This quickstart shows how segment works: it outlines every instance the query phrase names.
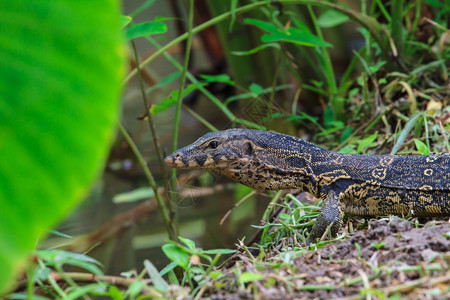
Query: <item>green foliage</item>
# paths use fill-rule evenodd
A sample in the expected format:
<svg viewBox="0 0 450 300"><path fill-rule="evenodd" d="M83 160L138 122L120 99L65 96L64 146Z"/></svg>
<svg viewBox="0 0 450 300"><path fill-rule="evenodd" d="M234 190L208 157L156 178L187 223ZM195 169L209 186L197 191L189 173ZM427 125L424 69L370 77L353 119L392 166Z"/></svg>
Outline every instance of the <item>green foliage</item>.
<svg viewBox="0 0 450 300"><path fill-rule="evenodd" d="M267 34L262 34L261 41L266 43L277 42L288 42L305 46L313 47L316 46L331 47L332 45L324 41L320 38L310 33L294 27L290 27L287 29L281 29L269 22L248 18L244 19L245 24L251 24L256 26L269 33Z"/></svg>
<svg viewBox="0 0 450 300"><path fill-rule="evenodd" d="M23 266L26 254L35 247L37 241L83 197L103 166L112 137L118 114L118 98L124 67L122 38L120 32L119 4L113 1L99 1L88 3L76 1L18 1L2 1L0 5L0 62L2 69L0 76L0 137L0 216L0 294L9 285L14 274Z"/></svg>
<svg viewBox="0 0 450 300"><path fill-rule="evenodd" d="M417 139L414 139L414 142L418 151L423 155L430 155L430 150L427 146L426 144L421 141Z"/></svg>
<svg viewBox="0 0 450 300"><path fill-rule="evenodd" d="M189 265L189 258L190 260L189 252L184 248L180 246L172 244L166 244L164 245L163 245L162 249L164 253L168 258L179 266L184 269L187 269Z"/></svg>
<svg viewBox="0 0 450 300"><path fill-rule="evenodd" d="M61 270L63 266L68 265L78 267L86 270L90 272L97 275L103 275L102 271L99 269L100 263L94 259L88 256L81 254L66 251L58 250L52 249L54 250L41 250L36 252L36 254L40 260L45 261L46 267L54 267L57 269Z"/></svg>
<svg viewBox="0 0 450 300"><path fill-rule="evenodd" d="M337 11L331 9L326 11L319 17L317 21L319 26L323 27L324 28L332 27L340 25L348 21L349 17L348 16Z"/></svg>
<svg viewBox="0 0 450 300"><path fill-rule="evenodd" d="M255 273L245 272L239 275L238 281L242 284L243 284L260 280L263 280L264 278L265 277L261 274L259 273Z"/></svg>
<svg viewBox="0 0 450 300"><path fill-rule="evenodd" d="M149 261L145 259L144 263L145 269L146 267L147 272L152 280L153 284L157 290L163 293L167 292L169 286L168 286L167 282L163 279L161 275L157 270L155 266ZM136 296L140 291L144 285L144 283L140 282L138 282L142 284L141 285L139 289L134 291L132 291L132 295Z"/></svg>
<svg viewBox="0 0 450 300"><path fill-rule="evenodd" d="M320 212L320 202L314 205L301 202L293 194L287 194L285 199L280 199L278 203L270 205L269 206L265 214L265 224L261 226L254 225L255 228L262 229L261 240L261 245L269 248L266 250L270 251L272 245L277 245L287 237L285 236L295 236L295 239L288 243L294 248L301 248L300 243L305 243L307 235L307 230L315 224L315 219ZM268 218L276 207L281 207L284 209L278 215L278 217L274 222ZM311 246L320 248L331 241L321 241L317 245ZM337 241L343 237L337 237Z"/></svg>
<svg viewBox="0 0 450 300"><path fill-rule="evenodd" d="M157 104L151 106L150 111L151 115L155 115L172 107L177 104L177 103L179 96L180 91L178 90L173 90L169 96ZM183 91L183 95L182 96L183 98L190 93L196 90L200 87L204 86L204 84L190 84L190 85L186 87Z"/></svg>
<svg viewBox="0 0 450 300"><path fill-rule="evenodd" d="M226 249L216 249L204 250L200 248L196 248L194 241L182 237L178 237L186 246L172 242L162 246L162 250L168 258L179 266L186 270L192 267L192 263L191 260L192 256L196 256L200 257L204 259L210 263L217 262L218 256L226 254L231 254L236 252L236 250ZM216 255L216 258L212 258L208 255Z"/></svg>
<svg viewBox="0 0 450 300"><path fill-rule="evenodd" d="M391 152L391 154L396 154L402 145L404 144L406 139L408 135L415 125L421 115L422 114L416 114L410 118L406 124L404 129L402 130L400 135Z"/></svg>
<svg viewBox="0 0 450 300"><path fill-rule="evenodd" d="M171 242L162 246L162 249L165 255L173 262L160 272L160 274L164 274L168 272L173 272L173 269L177 266L181 267L184 271L182 283L187 282L193 291L191 296L195 295L196 291L206 285L210 279L217 279L223 277L220 271L215 271L214 269L221 255L232 254L236 252L235 250L225 249L215 249L205 250L195 247L195 242L187 238L179 237L179 238L185 245L174 243L176 242ZM194 289L193 281L196 281L197 288ZM205 260L208 264L201 263L201 259ZM214 257L209 256L214 254Z"/></svg>
<svg viewBox="0 0 450 300"><path fill-rule="evenodd" d="M378 133L379 132L376 132L371 135L365 138L358 143L359 144L357 149L357 153L361 153L362 150L368 147L377 139Z"/></svg>
<svg viewBox="0 0 450 300"><path fill-rule="evenodd" d="M157 34L162 34L167 32L167 27L164 23L156 21L151 21L149 22L145 22L131 25L127 30L126 32L126 36L128 40L134 39L140 37Z"/></svg>
<svg viewBox="0 0 450 300"><path fill-rule="evenodd" d="M28 270L28 285L31 286L34 284L42 286L47 282L51 288L47 290L49 295L55 298L74 299L78 299L89 293L100 292L104 292L108 285L102 282L80 286L67 274L63 273L63 268L67 266L73 266L91 273L85 278L103 275L102 271L98 268L102 265L97 261L85 255L59 250L44 250L35 252L35 260L38 262ZM58 274L62 274L63 281L67 284L68 288L62 288L61 284L57 282ZM28 299L37 297L36 295L32 295L30 289L28 292ZM22 294L15 294L20 297Z"/></svg>
<svg viewBox="0 0 450 300"><path fill-rule="evenodd" d="M386 242L384 241L377 243L372 243L371 246L375 248L377 250L379 250L383 248L386 244Z"/></svg>
<svg viewBox="0 0 450 300"><path fill-rule="evenodd" d="M358 254L358 259L361 259L362 257L361 247L359 243L357 242L354 243L354 244Z"/></svg>

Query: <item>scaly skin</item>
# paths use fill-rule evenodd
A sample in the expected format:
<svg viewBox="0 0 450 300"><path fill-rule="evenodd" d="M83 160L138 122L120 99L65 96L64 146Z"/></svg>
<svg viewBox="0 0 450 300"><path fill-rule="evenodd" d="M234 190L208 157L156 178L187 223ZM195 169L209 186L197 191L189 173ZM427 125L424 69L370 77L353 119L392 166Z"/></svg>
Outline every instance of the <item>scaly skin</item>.
<svg viewBox="0 0 450 300"><path fill-rule="evenodd" d="M344 213L362 216L372 216L390 214L409 216L450 216L450 155L412 156L377 155L350 155L328 151L295 137L272 132L243 129L232 129L224 131L208 133L189 146L179 149L164 160L170 167L186 169L204 169L214 171L242 184L261 190L299 189L310 193L318 198L324 199L320 214L309 236L309 241L313 242L322 237L329 225L333 236L342 227Z"/></svg>

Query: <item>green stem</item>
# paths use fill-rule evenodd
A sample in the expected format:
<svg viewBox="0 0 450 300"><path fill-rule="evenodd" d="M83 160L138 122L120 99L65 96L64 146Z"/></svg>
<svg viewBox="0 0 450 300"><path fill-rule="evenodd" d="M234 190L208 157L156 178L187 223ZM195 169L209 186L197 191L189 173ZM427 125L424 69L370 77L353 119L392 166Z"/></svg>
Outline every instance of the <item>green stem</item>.
<svg viewBox="0 0 450 300"><path fill-rule="evenodd" d="M410 30L410 35L413 36L416 32L417 27L421 16L420 17L421 9L421 0L416 0L415 6L415 14L413 23Z"/></svg>
<svg viewBox="0 0 450 300"><path fill-rule="evenodd" d="M403 59L403 47L402 26L403 1L401 0L393 0L391 10L392 20L391 27L392 37L395 45L397 49L398 59L401 60Z"/></svg>
<svg viewBox="0 0 450 300"><path fill-rule="evenodd" d="M172 148L172 152L176 151L178 147L179 125L182 103L183 97L183 93L185 86L186 75L188 67L193 33L192 31L194 14L194 1L190 0L189 5L189 16L186 48L183 67L181 71L180 85L177 102L174 123L173 133ZM171 172L171 176L172 190L176 190L177 182L176 174L176 170L174 167Z"/></svg>
<svg viewBox="0 0 450 300"><path fill-rule="evenodd" d="M174 241L177 241L176 231L172 226L165 204L164 200L163 200L161 195L158 190L157 185L152 174L147 165L143 157L138 149L136 145L128 133L120 123L118 125L120 131L129 145L136 157L143 170L146 177L154 193L160 210L164 221L164 223L170 239Z"/></svg>
<svg viewBox="0 0 450 300"><path fill-rule="evenodd" d="M138 61L139 61L135 44L132 39L131 43L134 53L135 59L137 66L138 74L137 74L145 109L145 114L152 134L153 142L156 153L157 158L162 175L165 188L166 202L171 216L175 215L172 203L171 190L165 166L163 161L163 157L161 152L161 148L155 127L152 114L148 111L150 107L147 99ZM170 219L171 223L175 223L173 219ZM172 224L171 227L175 228L177 227ZM175 232L176 237L178 232Z"/></svg>

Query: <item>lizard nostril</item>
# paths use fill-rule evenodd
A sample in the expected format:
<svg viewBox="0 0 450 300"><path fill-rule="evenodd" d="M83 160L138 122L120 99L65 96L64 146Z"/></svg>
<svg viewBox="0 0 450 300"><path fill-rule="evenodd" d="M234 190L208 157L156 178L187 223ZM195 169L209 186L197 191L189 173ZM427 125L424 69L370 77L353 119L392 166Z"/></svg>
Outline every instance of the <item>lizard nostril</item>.
<svg viewBox="0 0 450 300"><path fill-rule="evenodd" d="M181 153L177 152L179 153L177 153L173 156L176 158L180 158L181 157Z"/></svg>

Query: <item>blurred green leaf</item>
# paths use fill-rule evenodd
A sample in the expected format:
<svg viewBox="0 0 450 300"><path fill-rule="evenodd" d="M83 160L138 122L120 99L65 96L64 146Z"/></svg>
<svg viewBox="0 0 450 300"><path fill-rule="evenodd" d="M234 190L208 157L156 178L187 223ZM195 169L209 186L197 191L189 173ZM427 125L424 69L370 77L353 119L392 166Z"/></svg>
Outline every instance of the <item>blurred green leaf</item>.
<svg viewBox="0 0 450 300"><path fill-rule="evenodd" d="M291 15L291 18L293 22L301 31L311 33L311 31L307 24L306 24L301 20L295 16Z"/></svg>
<svg viewBox="0 0 450 300"><path fill-rule="evenodd" d="M340 138L340 141L343 142L348 138L350 137L354 130L354 127L346 127Z"/></svg>
<svg viewBox="0 0 450 300"><path fill-rule="evenodd" d="M226 105L234 101L238 100L251 99L255 98L255 93L251 92L239 94L228 98L225 102ZM286 85L280 85L275 87L275 91L278 91L286 89L291 89L293 85L289 84L284 84ZM263 89L261 93L269 93L272 91L272 87L267 88ZM252 87L256 92L259 88L257 87L260 85L256 85L254 86L250 85L251 89Z"/></svg>
<svg viewBox="0 0 450 300"><path fill-rule="evenodd" d="M414 127L416 122L422 114L423 113L417 113L410 118L406 124L394 146L390 154L394 155L395 154L397 153L400 148L404 143L405 142L407 137L410 132Z"/></svg>
<svg viewBox="0 0 450 300"><path fill-rule="evenodd" d="M49 250L41 250L36 252L39 257L45 262L47 266L61 266L66 265L77 266L97 275L101 275L104 273L98 268L102 265L98 261L86 255L72 252L54 249Z"/></svg>
<svg viewBox="0 0 450 300"><path fill-rule="evenodd" d="M275 25L269 22L267 22L251 18L247 18L243 20L245 24L250 24L254 25L267 32L274 33L278 32L279 30Z"/></svg>
<svg viewBox="0 0 450 300"><path fill-rule="evenodd" d="M386 61L380 61L374 65L369 67L369 69L372 74L378 72L380 68L386 64Z"/></svg>
<svg viewBox="0 0 450 300"><path fill-rule="evenodd" d="M168 284L162 277L154 265L148 260L144 260L144 265L150 277L155 288L161 292L165 292L167 291L169 286ZM136 296L145 285L145 283L144 282L140 282L142 285L137 293L129 294L133 296L132 297Z"/></svg>
<svg viewBox="0 0 450 300"><path fill-rule="evenodd" d="M173 17L160 16L156 16L154 19L155 22L162 22L166 21L177 20L177 18Z"/></svg>
<svg viewBox="0 0 450 300"><path fill-rule="evenodd" d="M35 247L37 241L85 196L89 187L102 170L112 139L118 116L120 87L124 71L124 40L121 33L120 11L118 1L94 1L82 2L73 0L47 1L14 0L10 1L0 1L0 100L0 234L0 295L13 277L13 271L21 269L26 253Z"/></svg>
<svg viewBox="0 0 450 300"><path fill-rule="evenodd" d="M256 281L265 279L264 278L263 275L259 274L261 273L257 273L243 272L239 277L239 281L242 283L247 283Z"/></svg>
<svg viewBox="0 0 450 300"><path fill-rule="evenodd" d="M238 0L231 0L230 6L231 18L229 26L229 30L231 33L234 23L235 23L236 15L236 10L238 2Z"/></svg>
<svg viewBox="0 0 450 300"><path fill-rule="evenodd" d="M120 203L125 203L134 202L154 197L154 192L152 188L148 187L143 187L127 192L118 194L113 197L113 202L117 204Z"/></svg>
<svg viewBox="0 0 450 300"><path fill-rule="evenodd" d="M195 242L187 238L184 238L180 236L179 238L181 242L182 241L190 250L195 250Z"/></svg>
<svg viewBox="0 0 450 300"><path fill-rule="evenodd" d="M117 287L113 285L112 284L109 288L107 295L111 297L111 299L117 300L121 300L125 298L124 297L123 295Z"/></svg>
<svg viewBox="0 0 450 300"><path fill-rule="evenodd" d="M163 276L177 267L177 264L174 262L172 262L170 263L159 272L161 276Z"/></svg>
<svg viewBox="0 0 450 300"><path fill-rule="evenodd" d="M427 146L426 144L421 141L417 139L414 139L414 142L418 151L423 155L430 155L431 151L430 150Z"/></svg>
<svg viewBox="0 0 450 300"><path fill-rule="evenodd" d="M8 299L13 300L29 300L30 298L27 294L23 293L14 293L10 295L8 295ZM35 300L49 300L49 298L43 296L37 295L32 295L32 299Z"/></svg>
<svg viewBox="0 0 450 300"><path fill-rule="evenodd" d="M236 250L230 249L211 249L207 250L201 251L202 254L232 254L237 252Z"/></svg>
<svg viewBox="0 0 450 300"><path fill-rule="evenodd" d="M179 90L173 90L170 95L159 103L150 107L150 112L153 116L163 111L168 109L176 104L178 99ZM197 84L191 84L186 87L183 91L183 93L182 98L202 86L205 86L206 84L199 83Z"/></svg>
<svg viewBox="0 0 450 300"><path fill-rule="evenodd" d="M150 22L145 22L132 25L127 29L126 34L127 39L129 40L149 35L160 34L167 32L167 27L165 23L154 21L148 21Z"/></svg>
<svg viewBox="0 0 450 300"><path fill-rule="evenodd" d="M260 95L264 90L264 88L259 85L255 83L252 83L249 87L249 89L253 94L254 97L256 97Z"/></svg>
<svg viewBox="0 0 450 300"><path fill-rule="evenodd" d="M176 72L171 73L162 79L155 85L150 87L145 90L146 93L149 93L153 91L163 87L172 83L178 79L180 77L181 73L180 71L176 71Z"/></svg>
<svg viewBox="0 0 450 300"><path fill-rule="evenodd" d="M126 26L132 21L132 17L123 15L123 16L120 17L120 24L121 28L122 28Z"/></svg>
<svg viewBox="0 0 450 300"><path fill-rule="evenodd" d="M63 298L66 300L74 300L82 298L89 293L94 292L100 292L104 293L106 290L108 285L104 283L95 283L91 284L88 284L83 286L79 286L75 289L70 290L70 292Z"/></svg>
<svg viewBox="0 0 450 300"><path fill-rule="evenodd" d="M378 131L376 132L360 141L359 140L357 151L357 153L361 153L362 150L366 148L373 142L377 139L378 135Z"/></svg>
<svg viewBox="0 0 450 300"><path fill-rule="evenodd" d="M317 20L320 27L327 28L337 26L346 22L350 19L349 18L348 16L339 12L335 10L329 10L325 11Z"/></svg>
<svg viewBox="0 0 450 300"><path fill-rule="evenodd" d="M325 124L330 128L328 128L325 130L323 130L315 136L322 136L327 135L334 132L339 131L343 129L345 125L344 124L342 121L329 121ZM327 111L326 109L325 114Z"/></svg>
<svg viewBox="0 0 450 300"><path fill-rule="evenodd" d="M305 120L305 119L315 124L318 124L318 117L315 117L311 116L304 112L300 111L299 110L299 115L292 115L288 117L287 121L301 120Z"/></svg>
<svg viewBox="0 0 450 300"><path fill-rule="evenodd" d="M213 75L201 74L200 77L208 83L217 83L215 82L221 83L225 83L230 85L234 85L234 83L231 79L229 75L225 74Z"/></svg>
<svg viewBox="0 0 450 300"><path fill-rule="evenodd" d="M186 252L187 251L179 246L172 244L166 244L162 246L162 249L165 254L170 260L174 262L179 266L186 270L189 265L190 255Z"/></svg>
<svg viewBox="0 0 450 300"><path fill-rule="evenodd" d="M337 152L339 153L343 153L346 154L355 153L355 145L347 145L345 146L341 149Z"/></svg>
<svg viewBox="0 0 450 300"><path fill-rule="evenodd" d="M332 47L331 44L308 32L302 31L299 29L294 27L290 27L286 29L281 29L270 23L256 19L246 18L243 23L255 25L270 34L263 34L261 38L262 42L277 42L281 41L288 42L311 47L315 46L328 47Z"/></svg>

